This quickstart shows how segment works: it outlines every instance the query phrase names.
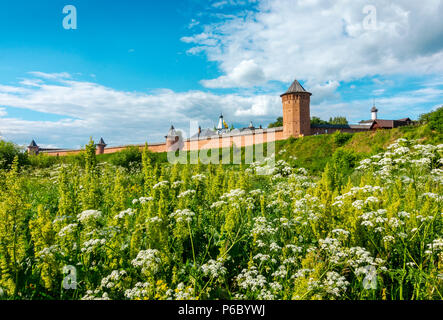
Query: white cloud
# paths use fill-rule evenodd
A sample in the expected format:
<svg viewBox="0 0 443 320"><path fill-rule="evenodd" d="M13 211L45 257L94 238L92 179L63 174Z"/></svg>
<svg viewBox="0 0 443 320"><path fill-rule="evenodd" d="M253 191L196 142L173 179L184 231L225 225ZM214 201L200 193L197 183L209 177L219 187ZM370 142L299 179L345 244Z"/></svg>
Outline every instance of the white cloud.
<svg viewBox="0 0 443 320"><path fill-rule="evenodd" d="M327 100L336 99L340 96L336 93L336 89L341 85L338 81L329 81L325 84L316 84L307 90L314 94L311 98L311 103L315 104Z"/></svg>
<svg viewBox="0 0 443 320"><path fill-rule="evenodd" d="M373 30L365 30L363 23L365 16L362 9L369 3L361 0L357 1L339 0L335 1L301 0L261 0L256 9L245 14L243 10L238 16L204 26L202 33L184 37L182 41L195 44L188 52L193 53L204 52L210 61L218 62L223 75L215 79L201 82L210 88L221 87L253 86L264 81L274 80L288 82L295 78L306 80L310 87L330 81L348 81L368 76L400 74L413 75L435 73L442 73L443 67L443 2L439 0L424 0L419 2L411 0L398 1L378 0L371 1L377 11L377 28ZM242 81L239 70L243 69L243 63L252 59L260 70L262 77L257 81Z"/></svg>
<svg viewBox="0 0 443 320"><path fill-rule="evenodd" d="M248 87L256 85L264 84L265 77L262 69L252 60L244 60L240 62L237 66L233 68L232 72L225 76L220 76L219 78L210 80L202 80L201 82L205 87L212 88L220 88L243 87Z"/></svg>
<svg viewBox="0 0 443 320"><path fill-rule="evenodd" d="M71 78L71 76L70 74L65 72L59 73L46 73L37 71L33 71L28 73L36 77L47 79L62 79Z"/></svg>
<svg viewBox="0 0 443 320"><path fill-rule="evenodd" d="M191 19L191 21L188 26L189 29L191 29L200 24L200 22L195 19Z"/></svg>
<svg viewBox="0 0 443 320"><path fill-rule="evenodd" d="M162 142L169 126L173 124L180 129L189 130L190 120L198 121L202 126L212 127L218 119L220 112L224 113L228 122L242 123L246 126L250 120L261 121L265 125L281 113L281 108L277 107L279 95L266 96L262 95L246 96L235 94L217 95L212 93L200 91L176 92L167 89L159 90L151 94L136 92L119 91L96 83L63 79L53 80L55 78L45 77L51 80L50 84L43 80L38 87L8 86L5 91L0 91L0 106L23 108L43 113L59 115L64 119L56 121L26 120L9 117L0 117L0 126L2 134L8 139L21 143L28 143L33 138L39 143L68 147L79 146L87 142L90 135L97 139L102 136L109 145L151 142Z"/></svg>
<svg viewBox="0 0 443 320"><path fill-rule="evenodd" d="M381 95L385 93L385 89L377 89L372 91L373 95L377 95L377 96Z"/></svg>

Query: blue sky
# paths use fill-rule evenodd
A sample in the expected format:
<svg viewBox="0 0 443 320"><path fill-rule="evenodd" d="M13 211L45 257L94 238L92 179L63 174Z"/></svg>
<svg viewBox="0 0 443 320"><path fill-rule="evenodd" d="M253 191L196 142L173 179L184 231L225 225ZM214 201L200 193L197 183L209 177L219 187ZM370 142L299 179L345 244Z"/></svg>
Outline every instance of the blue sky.
<svg viewBox="0 0 443 320"><path fill-rule="evenodd" d="M197 121L204 127L213 127L221 111L230 125L245 126L251 121L265 126L283 113L279 96L297 77L312 94L311 114L327 119L332 116L346 116L352 123L367 118L374 98L380 112L380 118L393 119L407 117L416 118L442 104L443 88L443 5L441 0L401 1L374 0L370 9L377 22L367 27L367 1L268 0L174 1L140 1L58 0L26 1L19 0L0 2L0 136L23 145L34 139L42 146L74 148L86 144L90 135L96 140L102 136L111 145L161 141L171 123L187 131L190 121ZM74 5L77 10L77 30L65 30L62 25L64 5Z"/></svg>

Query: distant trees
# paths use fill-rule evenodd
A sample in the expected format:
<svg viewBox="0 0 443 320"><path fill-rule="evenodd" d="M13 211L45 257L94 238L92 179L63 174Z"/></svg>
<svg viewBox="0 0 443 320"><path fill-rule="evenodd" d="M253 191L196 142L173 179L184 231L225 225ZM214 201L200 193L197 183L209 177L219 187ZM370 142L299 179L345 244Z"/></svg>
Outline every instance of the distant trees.
<svg viewBox="0 0 443 320"><path fill-rule="evenodd" d="M268 126L268 128L272 128L279 127L283 126L283 117L278 117L276 121L274 123L270 123Z"/></svg>
<svg viewBox="0 0 443 320"><path fill-rule="evenodd" d="M314 116L312 117L311 118L311 125L317 125L324 124L328 124L328 122L319 118L319 117Z"/></svg>
<svg viewBox="0 0 443 320"><path fill-rule="evenodd" d="M323 120L318 117L314 116L312 117L311 118L311 124L316 125L321 124L340 125L347 125L348 123L346 117L339 116L335 117L330 117L328 121Z"/></svg>
<svg viewBox="0 0 443 320"><path fill-rule="evenodd" d="M336 125L347 125L348 123L346 117L338 116L339 117L330 118L329 120L329 124Z"/></svg>

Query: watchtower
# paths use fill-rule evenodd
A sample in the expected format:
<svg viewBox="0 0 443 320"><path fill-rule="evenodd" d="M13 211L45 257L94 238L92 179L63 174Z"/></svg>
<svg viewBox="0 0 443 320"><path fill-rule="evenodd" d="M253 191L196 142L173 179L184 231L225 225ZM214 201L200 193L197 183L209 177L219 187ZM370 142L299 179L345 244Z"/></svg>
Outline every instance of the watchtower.
<svg viewBox="0 0 443 320"><path fill-rule="evenodd" d="M283 135L285 139L291 136L296 137L310 135L311 131L310 116L310 99L311 93L306 91L296 79L286 92L281 95L283 107Z"/></svg>

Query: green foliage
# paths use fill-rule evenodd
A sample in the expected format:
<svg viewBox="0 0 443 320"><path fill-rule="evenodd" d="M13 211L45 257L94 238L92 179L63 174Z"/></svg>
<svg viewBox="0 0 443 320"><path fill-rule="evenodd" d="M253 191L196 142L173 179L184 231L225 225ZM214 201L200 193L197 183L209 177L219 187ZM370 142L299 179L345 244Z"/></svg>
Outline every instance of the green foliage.
<svg viewBox="0 0 443 320"><path fill-rule="evenodd" d="M279 127L283 126L283 117L278 117L276 121L274 123L270 123L268 126L268 128L272 128Z"/></svg>
<svg viewBox="0 0 443 320"><path fill-rule="evenodd" d="M18 161L18 166L22 166L28 163L28 157L27 153L23 152L20 148L11 142L7 142L3 140L0 139L0 169L5 169L10 168L12 164L15 157L17 157Z"/></svg>
<svg viewBox="0 0 443 320"><path fill-rule="evenodd" d="M324 124L328 124L328 122L319 118L319 117L314 116L312 117L311 118L311 125L317 125Z"/></svg>
<svg viewBox="0 0 443 320"><path fill-rule="evenodd" d="M347 125L348 123L346 117L338 116L339 117L330 118L328 122L329 124L336 125Z"/></svg>
<svg viewBox="0 0 443 320"><path fill-rule="evenodd" d="M336 145L337 146L339 147L344 145L354 136L350 133L343 133L338 130L332 134L333 140Z"/></svg>
<svg viewBox="0 0 443 320"><path fill-rule="evenodd" d="M332 158L330 162L330 167L333 173L333 177L331 185L333 189L339 188L345 186L349 176L353 171L356 166L358 158L357 154L353 151L339 148L333 153Z"/></svg>
<svg viewBox="0 0 443 320"><path fill-rule="evenodd" d="M48 168L60 162L60 161L61 160L56 157L47 155L43 153L38 154L40 155L33 155L29 156L29 163L31 167L36 168ZM66 160L68 159L64 159L62 160Z"/></svg>
<svg viewBox="0 0 443 320"><path fill-rule="evenodd" d="M328 124L333 125L347 125L348 123L346 117L340 117L342 116L334 117L335 118L330 117L329 121L326 121L319 118L319 117L314 116L312 117L311 118L311 124L314 125Z"/></svg>
<svg viewBox="0 0 443 320"><path fill-rule="evenodd" d="M422 123L428 124L429 128L436 131L441 134L442 132L443 134L443 105L436 110L432 112L426 114L422 114L418 120Z"/></svg>
<svg viewBox="0 0 443 320"><path fill-rule="evenodd" d="M419 137L429 129L399 129L353 134L342 142L341 134L313 136L277 142L276 150L279 158L271 168L265 160L248 166L212 164L181 165L162 162L145 146L141 154L141 164L125 168L98 161L92 139L81 156L82 165L74 163L58 164L48 169L18 170L18 156L14 160L10 170L0 170L0 288L4 299L316 299L442 300L443 284L439 276L443 271L443 224L441 201L443 177L443 145L428 144L430 137ZM62 286L64 266L75 266L78 286L76 290L65 290ZM402 139L406 134L418 136L421 141Z"/></svg>
<svg viewBox="0 0 443 320"><path fill-rule="evenodd" d="M142 154L139 147L134 146L130 146L118 152L113 154L112 155L109 159L109 161L113 164L117 166L120 166L129 169L132 165L136 164L140 164L142 159Z"/></svg>

